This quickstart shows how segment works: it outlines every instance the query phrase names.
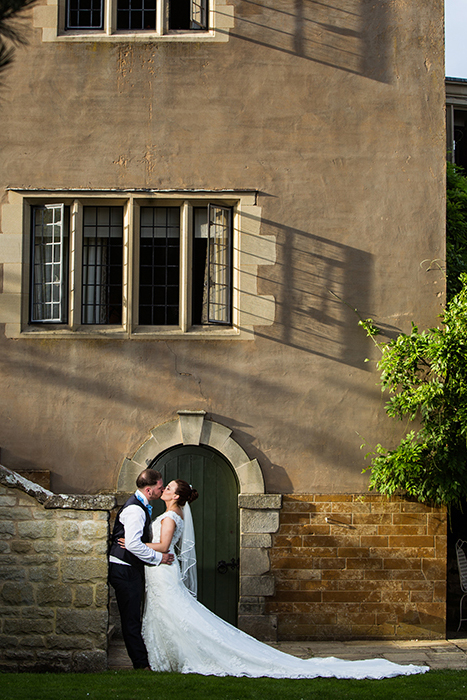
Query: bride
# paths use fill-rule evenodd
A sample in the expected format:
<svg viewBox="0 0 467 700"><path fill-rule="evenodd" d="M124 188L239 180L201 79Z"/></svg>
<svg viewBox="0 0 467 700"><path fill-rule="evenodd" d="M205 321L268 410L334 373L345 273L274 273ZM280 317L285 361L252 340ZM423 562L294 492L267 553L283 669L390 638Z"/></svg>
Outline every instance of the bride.
<svg viewBox="0 0 467 700"><path fill-rule="evenodd" d="M316 658L305 660L286 654L255 639L222 620L196 600L196 561L194 551L194 534L189 504L198 497L198 493L185 481L177 479L168 484L161 497L166 505L166 511L153 522L153 543L147 545L158 551L176 553L176 560L172 566L149 566L145 567L146 585L146 599L142 631L152 670L222 676L237 676L283 678L303 678L328 677L360 679L365 678L381 678L427 672L427 666L399 665L380 658L360 661L347 661L335 658Z"/></svg>

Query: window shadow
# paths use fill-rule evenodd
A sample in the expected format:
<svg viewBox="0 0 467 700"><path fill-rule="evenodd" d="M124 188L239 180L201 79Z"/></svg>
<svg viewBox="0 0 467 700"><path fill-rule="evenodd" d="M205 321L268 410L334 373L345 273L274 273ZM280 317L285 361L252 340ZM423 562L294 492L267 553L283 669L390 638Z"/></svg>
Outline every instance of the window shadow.
<svg viewBox="0 0 467 700"><path fill-rule="evenodd" d="M276 311L274 325L255 326L255 335L282 344L352 366L367 370L366 358L371 350L365 333L358 324L359 318L372 317L371 307L374 266L373 254L361 249L334 241L329 238L262 218L262 233L273 234L276 238L277 259L273 268L267 267L263 276L260 266L258 274L258 294L274 296ZM384 328L385 335L391 335L395 329Z"/></svg>
<svg viewBox="0 0 467 700"><path fill-rule="evenodd" d="M389 84L392 79L392 10L389 2L376 3L372 0L294 0L293 3L272 7L267 2L259 0L242 0L235 9L236 29L229 29L229 35L238 39L301 58Z"/></svg>

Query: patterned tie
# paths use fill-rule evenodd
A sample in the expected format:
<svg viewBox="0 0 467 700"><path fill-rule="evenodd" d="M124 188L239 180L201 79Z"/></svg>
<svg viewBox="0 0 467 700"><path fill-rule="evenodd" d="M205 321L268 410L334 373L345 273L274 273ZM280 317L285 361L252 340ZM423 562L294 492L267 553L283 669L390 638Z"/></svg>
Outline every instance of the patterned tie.
<svg viewBox="0 0 467 700"><path fill-rule="evenodd" d="M150 517L152 516L152 510L153 510L152 506L148 503L146 506L147 509Z"/></svg>

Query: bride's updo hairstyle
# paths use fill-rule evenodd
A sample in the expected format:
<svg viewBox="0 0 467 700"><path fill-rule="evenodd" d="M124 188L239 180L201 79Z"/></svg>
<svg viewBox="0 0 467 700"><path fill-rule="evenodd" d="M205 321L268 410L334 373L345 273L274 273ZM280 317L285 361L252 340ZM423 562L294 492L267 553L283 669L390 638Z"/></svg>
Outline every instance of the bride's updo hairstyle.
<svg viewBox="0 0 467 700"><path fill-rule="evenodd" d="M178 501L178 505L182 507L187 503L191 503L197 499L199 494L196 489L195 489L185 481L180 479L176 479L174 480L177 485L176 493L179 497Z"/></svg>

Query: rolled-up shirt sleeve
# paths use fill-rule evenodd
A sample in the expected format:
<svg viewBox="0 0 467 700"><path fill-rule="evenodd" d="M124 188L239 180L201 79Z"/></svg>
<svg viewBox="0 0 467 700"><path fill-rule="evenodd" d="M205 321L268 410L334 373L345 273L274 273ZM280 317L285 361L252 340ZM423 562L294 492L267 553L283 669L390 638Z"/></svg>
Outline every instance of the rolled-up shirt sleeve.
<svg viewBox="0 0 467 700"><path fill-rule="evenodd" d="M145 522L145 513L138 505L130 505L121 512L120 516L120 520L124 527L125 535L125 548L134 555L146 564L157 565L161 563L163 554L155 551L142 542L142 538Z"/></svg>

